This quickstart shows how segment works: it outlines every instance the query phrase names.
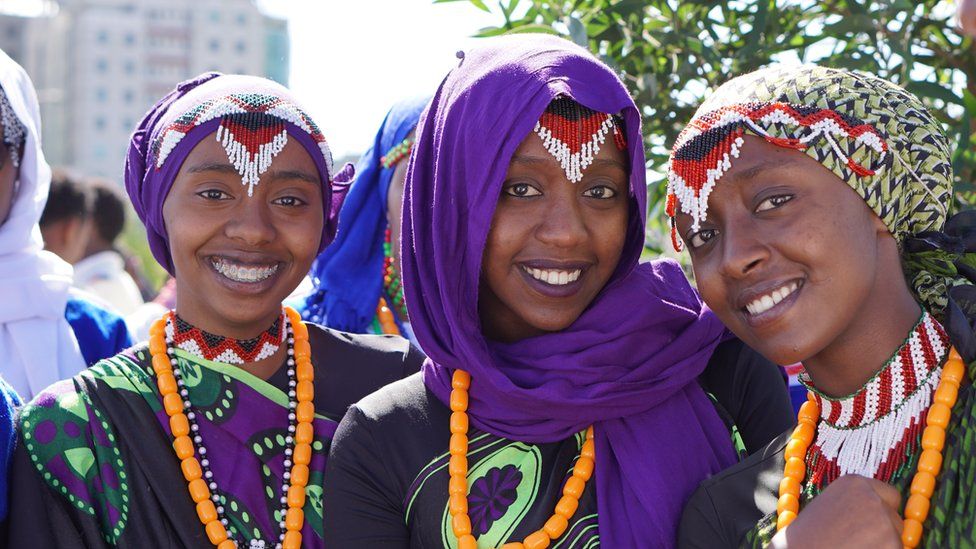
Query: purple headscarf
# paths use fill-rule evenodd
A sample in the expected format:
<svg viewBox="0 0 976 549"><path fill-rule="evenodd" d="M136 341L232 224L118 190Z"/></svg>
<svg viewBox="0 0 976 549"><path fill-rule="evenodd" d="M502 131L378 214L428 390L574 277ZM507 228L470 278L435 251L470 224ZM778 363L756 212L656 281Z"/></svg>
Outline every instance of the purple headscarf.
<svg viewBox="0 0 976 549"><path fill-rule="evenodd" d="M700 480L734 462L729 434L697 381L725 330L690 286L676 263L666 260L638 266L644 236L646 189L639 112L615 73L585 50L559 38L542 35L518 35L485 40L482 47L468 52L442 84L420 123L407 177L403 218L402 265L406 298L417 340L430 357L423 367L424 384L447 405L455 368L471 373L469 415L475 427L505 438L538 443L561 441L593 424L596 438L596 485L601 542L610 547L673 547L681 508ZM581 317L569 328L506 345L489 341L482 336L477 304L482 255L503 181L513 152L532 129L552 99L562 94L598 112L622 114L629 150L632 211L625 248L614 276Z"/></svg>
<svg viewBox="0 0 976 549"><path fill-rule="evenodd" d="M336 233L337 215L352 175L351 166L347 166L338 174L333 174L331 153L321 131L286 88L270 80L253 76L206 73L181 83L152 107L131 136L125 167L125 185L136 212L146 227L149 245L154 257L171 275L175 274L169 250L169 241L162 214L163 204L186 157L201 140L217 131L232 128L242 137L258 125L259 130L287 131L287 139L295 139L306 149L317 167L322 183L324 222L319 247L319 253L330 243ZM229 152L237 146L235 159L231 159L247 181L256 184L256 176L263 172L261 155L253 154L233 141L236 137L226 130L222 141ZM284 139L266 144L263 161L267 162L283 146Z"/></svg>

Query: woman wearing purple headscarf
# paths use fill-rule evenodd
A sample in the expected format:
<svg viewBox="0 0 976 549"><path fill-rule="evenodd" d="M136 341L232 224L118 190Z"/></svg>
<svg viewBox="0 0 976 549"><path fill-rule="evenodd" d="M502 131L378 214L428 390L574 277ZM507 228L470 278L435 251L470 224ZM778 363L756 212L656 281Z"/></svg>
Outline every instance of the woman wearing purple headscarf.
<svg viewBox="0 0 976 549"><path fill-rule="evenodd" d="M416 337L429 356L422 373L386 387L350 408L336 435L326 476L326 543L332 548L362 547L471 548L517 543L516 547L673 547L682 505L701 479L736 461L735 424L747 449L759 447L792 421L785 383L772 366L728 334L691 288L678 265L668 260L638 265L644 237L646 188L639 113L623 85L610 69L580 47L552 36L522 35L487 40L481 48L467 53L445 80L419 123L406 185L401 250L405 294Z"/></svg>
<svg viewBox="0 0 976 549"><path fill-rule="evenodd" d="M400 338L349 335L302 322L297 313L281 304L304 277L316 255L332 240L345 185L333 181L350 176L347 171L334 176L330 153L322 133L285 88L261 78L210 73L182 83L153 107L133 134L126 163L126 187L137 213L146 225L151 251L177 281L176 307L154 323L149 340L44 391L22 410L19 420L20 443L14 461L9 547L322 547L322 481L328 448L340 417L351 403L385 384L420 369L421 355Z"/></svg>

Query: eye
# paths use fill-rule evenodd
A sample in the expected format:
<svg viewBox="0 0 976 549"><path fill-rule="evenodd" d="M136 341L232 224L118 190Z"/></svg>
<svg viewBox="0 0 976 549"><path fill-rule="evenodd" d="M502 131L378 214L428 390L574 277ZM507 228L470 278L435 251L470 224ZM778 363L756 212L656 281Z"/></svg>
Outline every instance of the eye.
<svg viewBox="0 0 976 549"><path fill-rule="evenodd" d="M609 199L614 197L617 195L617 191L610 187L605 185L598 185L584 191L583 196L599 199Z"/></svg>
<svg viewBox="0 0 976 549"><path fill-rule="evenodd" d="M516 183L504 187L503 192L508 195L516 197L524 197L541 196L542 193L538 191L535 187L527 183Z"/></svg>
<svg viewBox="0 0 976 549"><path fill-rule="evenodd" d="M760 212L775 209L785 204L793 199L795 195L775 195L763 200L756 208L755 212Z"/></svg>
<svg viewBox="0 0 976 549"><path fill-rule="evenodd" d="M229 194L223 191L216 189L209 189L196 193L196 194L201 197L208 200L227 200L232 198Z"/></svg>
<svg viewBox="0 0 976 549"><path fill-rule="evenodd" d="M713 229L706 229L691 234L686 237L686 241L687 241L690 249L695 249L705 245L717 235L717 231Z"/></svg>
<svg viewBox="0 0 976 549"><path fill-rule="evenodd" d="M293 196L285 196L273 200L273 204L289 207L297 207L307 205L306 201L300 198Z"/></svg>

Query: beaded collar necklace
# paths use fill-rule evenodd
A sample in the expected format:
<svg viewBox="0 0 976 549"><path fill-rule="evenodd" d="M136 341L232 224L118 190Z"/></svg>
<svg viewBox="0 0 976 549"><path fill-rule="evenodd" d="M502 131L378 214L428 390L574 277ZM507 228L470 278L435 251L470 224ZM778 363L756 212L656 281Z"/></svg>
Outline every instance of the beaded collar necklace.
<svg viewBox="0 0 976 549"><path fill-rule="evenodd" d="M203 359L237 365L261 360L271 356L280 349L284 335L283 317L279 316L270 327L255 338L241 340L210 333L195 327L178 316L175 312L170 312L170 321L166 326L166 337L172 341L174 346Z"/></svg>
<svg viewBox="0 0 976 549"><path fill-rule="evenodd" d="M949 350L948 336L942 326L926 311L904 343L879 372L859 390L846 397L833 399L817 391L806 374L801 375L800 381L808 388L821 413L815 441L806 455L808 487L815 494L841 475L858 474L886 482L902 477L908 467L910 459L918 451L926 414L941 377L940 365L945 361Z"/></svg>

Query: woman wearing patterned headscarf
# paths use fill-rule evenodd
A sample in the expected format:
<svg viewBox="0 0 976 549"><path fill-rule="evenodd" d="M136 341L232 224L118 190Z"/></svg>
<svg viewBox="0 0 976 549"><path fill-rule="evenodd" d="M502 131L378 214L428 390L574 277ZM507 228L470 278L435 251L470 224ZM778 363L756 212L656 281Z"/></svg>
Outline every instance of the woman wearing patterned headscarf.
<svg viewBox="0 0 976 549"><path fill-rule="evenodd" d="M334 243L319 256L312 268L313 292L303 300L298 309L305 319L347 332L399 334L412 339L398 266L399 228L404 179L417 123L430 97L418 97L396 103L387 114L372 146L360 160L356 177L340 212L339 221L342 228Z"/></svg>
<svg viewBox="0 0 976 549"><path fill-rule="evenodd" d="M972 546L976 541L972 523L976 507L970 484L976 472L972 443L976 427L976 397L971 384L976 348L972 325L976 288L972 287L976 219L970 211L948 220L952 181L949 147L941 127L914 95L874 76L814 66L769 68L731 80L713 93L679 137L672 151L669 179L676 246L682 240L690 251L698 286L705 301L735 334L778 364L803 363L808 399L799 410L798 424L748 460L703 483L685 511L680 538L689 547L779 546L936 547Z"/></svg>
<svg viewBox="0 0 976 549"><path fill-rule="evenodd" d="M785 387L775 368L737 341L726 341L726 330L703 305L674 261L638 264L644 241L646 187L639 112L615 73L582 48L554 36L522 35L490 39L466 55L444 80L419 123L406 183L401 251L405 293L416 337L430 357L420 374L384 388L350 408L337 433L326 477L326 542L332 548L473 548L515 543L520 547L673 547L681 506L699 481L737 458L732 440L736 422L746 447L758 447L791 421Z"/></svg>
<svg viewBox="0 0 976 549"><path fill-rule="evenodd" d="M328 448L338 420L352 401L418 368L421 357L402 340L358 337L304 324L296 312L280 304L306 274L314 258L333 238L344 185L334 182L350 174L334 174L325 138L287 89L265 79L209 73L182 83L153 107L132 135L126 165L126 189L146 228L153 256L178 280L176 306L153 324L148 341L101 362L82 374L48 388L21 411L18 428L22 440L14 459L9 547L73 547L322 547L322 478Z"/></svg>

